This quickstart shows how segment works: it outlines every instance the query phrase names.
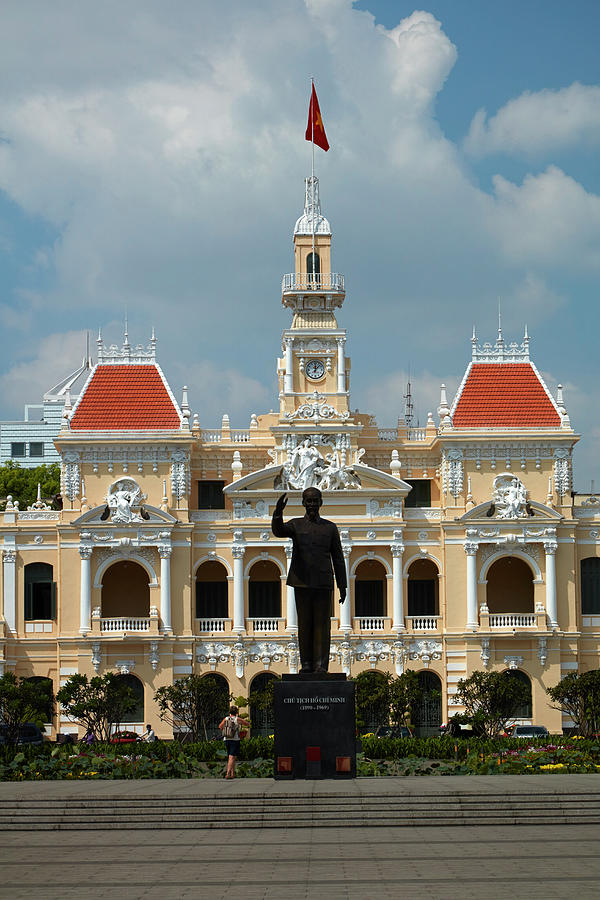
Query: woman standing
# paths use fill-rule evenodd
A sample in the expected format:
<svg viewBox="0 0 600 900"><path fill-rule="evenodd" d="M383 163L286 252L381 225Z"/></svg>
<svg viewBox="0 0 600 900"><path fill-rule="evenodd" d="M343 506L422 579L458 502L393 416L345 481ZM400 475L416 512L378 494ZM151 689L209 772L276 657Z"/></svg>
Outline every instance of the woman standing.
<svg viewBox="0 0 600 900"><path fill-rule="evenodd" d="M240 725L250 729L250 723L238 716L239 711L237 706L231 706L229 713L222 721L219 726L223 737L228 755L227 771L225 777L227 779L235 778L235 768L240 746Z"/></svg>

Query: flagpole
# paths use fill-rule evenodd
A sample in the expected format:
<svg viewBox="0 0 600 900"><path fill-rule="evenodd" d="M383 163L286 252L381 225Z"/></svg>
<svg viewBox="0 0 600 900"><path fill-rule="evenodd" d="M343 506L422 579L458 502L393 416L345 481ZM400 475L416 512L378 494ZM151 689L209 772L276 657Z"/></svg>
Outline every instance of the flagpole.
<svg viewBox="0 0 600 900"><path fill-rule="evenodd" d="M313 103L314 89L314 80L311 75L311 98L310 102L311 114L311 135L312 157L311 182L312 200L312 263L313 285L315 281L315 200L314 167L314 107Z"/></svg>

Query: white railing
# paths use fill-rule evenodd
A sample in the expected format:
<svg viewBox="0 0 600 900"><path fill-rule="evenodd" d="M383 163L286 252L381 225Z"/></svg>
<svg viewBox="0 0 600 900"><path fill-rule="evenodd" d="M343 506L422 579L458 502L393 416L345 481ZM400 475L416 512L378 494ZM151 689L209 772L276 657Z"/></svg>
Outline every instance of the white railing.
<svg viewBox="0 0 600 900"><path fill-rule="evenodd" d="M378 439L382 441L397 441L398 437L397 429L378 429Z"/></svg>
<svg viewBox="0 0 600 900"><path fill-rule="evenodd" d="M250 429L239 429L235 431L231 431L231 441L234 443L250 442Z"/></svg>
<svg viewBox="0 0 600 900"><path fill-rule="evenodd" d="M425 617L408 617L407 621L411 626L413 631L434 631L438 630L439 626L440 617L434 617L429 616Z"/></svg>
<svg viewBox="0 0 600 900"><path fill-rule="evenodd" d="M359 627L361 631L384 631L386 619L385 617L358 617L357 619Z"/></svg>
<svg viewBox="0 0 600 900"><path fill-rule="evenodd" d="M201 440L205 443L219 443L224 442L222 431L218 429L201 430ZM250 442L250 429L235 429L230 432L229 442L234 443L245 443Z"/></svg>
<svg viewBox="0 0 600 900"><path fill-rule="evenodd" d="M536 624L536 613L528 614L504 613L506 614L490 614L489 619L490 627L534 627Z"/></svg>
<svg viewBox="0 0 600 900"><path fill-rule="evenodd" d="M221 434L220 430L202 430L201 433L201 438L202 442L209 443L216 443L221 441Z"/></svg>
<svg viewBox="0 0 600 900"><path fill-rule="evenodd" d="M101 618L101 632L146 632L150 630L150 618L110 617L112 618Z"/></svg>
<svg viewBox="0 0 600 900"><path fill-rule="evenodd" d="M425 429L417 428L419 429L409 429L407 432L407 441L426 441L427 437Z"/></svg>
<svg viewBox="0 0 600 900"><path fill-rule="evenodd" d="M252 623L253 631L256 632L278 632L280 618L251 618L247 620Z"/></svg>
<svg viewBox="0 0 600 900"><path fill-rule="evenodd" d="M228 619L224 618L201 618L197 620L199 631L204 632L225 632Z"/></svg>
<svg viewBox="0 0 600 900"><path fill-rule="evenodd" d="M284 275L282 282L282 291L319 291L327 290L344 291L344 276L337 273L312 274L312 273L293 273Z"/></svg>

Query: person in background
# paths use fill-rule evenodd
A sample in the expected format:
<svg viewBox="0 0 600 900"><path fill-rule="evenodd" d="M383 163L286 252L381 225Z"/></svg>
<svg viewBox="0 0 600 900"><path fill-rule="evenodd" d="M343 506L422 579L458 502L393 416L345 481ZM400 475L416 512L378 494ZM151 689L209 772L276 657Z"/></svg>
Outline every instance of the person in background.
<svg viewBox="0 0 600 900"><path fill-rule="evenodd" d="M141 736L140 740L148 742L153 742L157 740L155 733L152 728L150 724L147 724L146 728L146 732Z"/></svg>
<svg viewBox="0 0 600 900"><path fill-rule="evenodd" d="M223 736L228 756L227 769L225 779L231 779L236 777L235 772L236 762L239 755L240 741L240 725L250 729L250 723L237 715L239 711L237 706L231 706L229 713L220 723L219 728Z"/></svg>

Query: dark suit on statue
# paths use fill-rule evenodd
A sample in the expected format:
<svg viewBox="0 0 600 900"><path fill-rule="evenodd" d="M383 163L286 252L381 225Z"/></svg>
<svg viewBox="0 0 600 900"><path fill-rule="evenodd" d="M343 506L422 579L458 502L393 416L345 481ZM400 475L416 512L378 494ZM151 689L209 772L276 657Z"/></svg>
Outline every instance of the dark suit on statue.
<svg viewBox="0 0 600 900"><path fill-rule="evenodd" d="M339 532L335 523L319 517L313 522L307 516L292 519L284 524L283 515L275 511L272 520L272 531L276 537L293 539L292 559L286 583L294 588L298 620L298 638L302 670L306 671L327 670L329 662L332 595L334 584L334 572L338 590L347 589L346 571Z"/></svg>

